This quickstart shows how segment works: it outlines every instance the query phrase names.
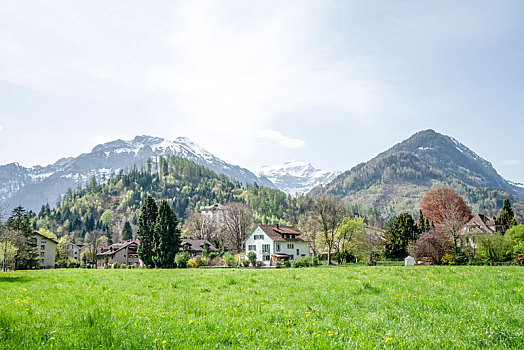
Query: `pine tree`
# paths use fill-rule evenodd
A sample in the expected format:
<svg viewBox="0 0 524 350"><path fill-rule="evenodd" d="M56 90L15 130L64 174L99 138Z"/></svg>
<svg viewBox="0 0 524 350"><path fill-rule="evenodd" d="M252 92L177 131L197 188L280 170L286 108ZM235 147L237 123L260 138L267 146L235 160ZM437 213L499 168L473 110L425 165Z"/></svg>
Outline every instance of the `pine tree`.
<svg viewBox="0 0 524 350"><path fill-rule="evenodd" d="M153 249L153 262L155 267L159 267L166 268L173 267L176 253L178 253L180 246L180 230L178 227L178 221L174 212L165 199L161 201L161 202L158 208L158 214L153 236L153 240L154 244Z"/></svg>
<svg viewBox="0 0 524 350"><path fill-rule="evenodd" d="M509 199L505 199L503 202L503 206L501 215L499 216L498 220L502 225L505 232L513 226L517 225L511 205Z"/></svg>
<svg viewBox="0 0 524 350"><path fill-rule="evenodd" d="M38 266L38 255L32 234L33 232L32 226L30 220L30 216L23 207L19 206L12 210L11 216L8 218L7 225L8 229L13 232L12 236L17 238L13 242L17 250L15 257L15 268L20 269L27 269Z"/></svg>
<svg viewBox="0 0 524 350"><path fill-rule="evenodd" d="M126 241L132 239L132 229L130 224L129 221L126 221L122 230L121 235L122 240Z"/></svg>
<svg viewBox="0 0 524 350"><path fill-rule="evenodd" d="M158 213L157 205L154 199L149 195L146 199L141 209L139 220L139 225L137 234L139 241L138 253L140 258L145 265L149 267L154 266L152 258L153 256L153 234Z"/></svg>
<svg viewBox="0 0 524 350"><path fill-rule="evenodd" d="M426 224L423 214L421 210L419 210L418 227L419 233L423 233L427 231Z"/></svg>
<svg viewBox="0 0 524 350"><path fill-rule="evenodd" d="M410 214L404 213L396 217L391 226L385 233L386 243L386 257L392 259L404 258L407 254L407 246L418 238L418 231L414 221Z"/></svg>

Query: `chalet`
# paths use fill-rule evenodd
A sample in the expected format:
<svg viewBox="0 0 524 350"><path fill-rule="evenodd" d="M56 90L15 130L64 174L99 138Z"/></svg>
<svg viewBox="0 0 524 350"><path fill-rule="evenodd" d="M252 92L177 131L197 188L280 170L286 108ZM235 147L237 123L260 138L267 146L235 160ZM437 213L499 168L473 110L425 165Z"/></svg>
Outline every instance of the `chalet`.
<svg viewBox="0 0 524 350"><path fill-rule="evenodd" d="M258 225L254 231L248 236L244 242L247 255L250 252L255 252L257 257L257 261L262 261L265 266L275 265L277 261L288 262L299 258L303 256L311 256L309 244L300 231L294 227L284 226Z"/></svg>
<svg viewBox="0 0 524 350"><path fill-rule="evenodd" d="M474 233L496 233L503 234L504 230L503 226L497 221L495 219L491 220L486 216L479 213L473 216L472 216L470 220L466 223L460 232L461 234Z"/></svg>
<svg viewBox="0 0 524 350"><path fill-rule="evenodd" d="M32 243L36 251L37 251L40 264L39 265L40 268L55 268L55 260L56 250L58 242L55 240L47 237L37 232L33 232L33 236Z"/></svg>
<svg viewBox="0 0 524 350"><path fill-rule="evenodd" d="M141 266L142 264L138 256L138 252L137 252L139 243L138 240L131 240L129 241L119 242L106 247L101 248L97 255L97 268L103 268L106 266L112 266L116 263L130 265Z"/></svg>
<svg viewBox="0 0 524 350"><path fill-rule="evenodd" d="M208 249L208 252L219 252L210 242L206 240L202 240L185 238L181 240L181 246L180 251L187 251L191 257L199 256L203 256L202 255L204 249L204 245L207 245Z"/></svg>

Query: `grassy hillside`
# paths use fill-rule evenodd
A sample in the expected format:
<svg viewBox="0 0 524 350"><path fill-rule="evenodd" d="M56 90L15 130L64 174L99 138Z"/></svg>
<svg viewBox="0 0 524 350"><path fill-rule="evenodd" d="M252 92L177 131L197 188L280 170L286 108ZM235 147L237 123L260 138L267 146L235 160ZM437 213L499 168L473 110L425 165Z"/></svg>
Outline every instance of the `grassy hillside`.
<svg viewBox="0 0 524 350"><path fill-rule="evenodd" d="M316 349L468 349L476 348L505 349L521 348L524 340L524 269L516 267L460 267L360 267L291 269L149 270L59 270L27 271L0 274L0 342L4 349L229 349L275 349L279 348Z"/></svg>
<svg viewBox="0 0 524 350"><path fill-rule="evenodd" d="M89 231L97 230L110 231L114 233L120 232L126 219L136 226L140 207L148 194L158 199L166 198L182 223L186 216L203 206L216 203L241 202L248 204L256 213L257 220L263 223L276 223L279 219L294 224L304 209L306 198L292 198L280 191L256 186L244 187L239 183L184 158L172 157L162 162L161 172L154 172L145 168L134 168L113 178L102 184L98 184L94 181L86 187L68 191L54 210L48 206L43 206L36 220L37 227L48 228L59 236L70 235L72 239L82 240Z"/></svg>

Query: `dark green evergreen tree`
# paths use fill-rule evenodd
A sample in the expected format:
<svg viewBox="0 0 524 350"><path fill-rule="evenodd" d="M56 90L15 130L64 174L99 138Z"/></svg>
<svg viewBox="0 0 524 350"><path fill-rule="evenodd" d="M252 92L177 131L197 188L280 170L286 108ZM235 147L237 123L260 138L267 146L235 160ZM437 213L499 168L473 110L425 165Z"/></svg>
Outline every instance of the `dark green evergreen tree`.
<svg viewBox="0 0 524 350"><path fill-rule="evenodd" d="M131 240L132 238L132 229L130 224L129 221L126 221L122 230L121 235L121 239L124 240Z"/></svg>
<svg viewBox="0 0 524 350"><path fill-rule="evenodd" d="M407 246L418 238L418 230L411 215L407 213L403 213L396 217L391 226L385 233L386 242L385 251L387 259L399 259L407 256Z"/></svg>
<svg viewBox="0 0 524 350"><path fill-rule="evenodd" d="M154 245L153 238L153 234L155 227L158 211L157 205L154 199L149 195L146 199L141 209L137 234L139 241L138 253L140 258L145 265L149 267L153 267L153 249Z"/></svg>
<svg viewBox="0 0 524 350"><path fill-rule="evenodd" d="M513 226L517 225L511 205L509 199L505 199L503 202L503 206L501 215L499 216L498 220L502 225L505 232Z"/></svg>
<svg viewBox="0 0 524 350"><path fill-rule="evenodd" d="M424 218L423 214L421 210L419 210L418 227L419 233L423 233L427 231L428 229L426 225L426 222Z"/></svg>
<svg viewBox="0 0 524 350"><path fill-rule="evenodd" d="M11 216L8 218L7 225L8 229L13 232L13 237L17 237L13 242L18 250L15 259L15 269L28 269L39 265L38 256L35 240L33 236L33 230L29 213L27 213L23 207L19 206L12 210Z"/></svg>
<svg viewBox="0 0 524 350"><path fill-rule="evenodd" d="M153 236L153 262L155 267L169 268L174 266L175 255L179 252L180 244L180 231L177 218L174 212L165 199L160 202L158 209L158 214Z"/></svg>

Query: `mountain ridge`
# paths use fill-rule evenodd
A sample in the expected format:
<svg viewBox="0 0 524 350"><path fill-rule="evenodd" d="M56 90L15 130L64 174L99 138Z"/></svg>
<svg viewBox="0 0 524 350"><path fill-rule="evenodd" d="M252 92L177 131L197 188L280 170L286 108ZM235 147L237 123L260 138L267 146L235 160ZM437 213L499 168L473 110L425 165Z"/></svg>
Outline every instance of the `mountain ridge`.
<svg viewBox="0 0 524 350"><path fill-rule="evenodd" d="M46 166L37 165L29 168L24 167L16 163L12 163L0 166L0 200L6 202L8 207L22 205L28 209L35 210L45 203L52 203L69 188L74 188L79 185L83 185L94 175L98 181L103 181L113 174L130 167L145 165L147 160L162 156L165 157L173 155L191 160L216 172L227 176L244 184L252 184L257 183L263 187L276 188L269 180L263 177L258 177L246 168L230 164L220 159L186 137L179 137L172 141L157 137L140 135L131 140L116 140L94 146L91 152L83 153L76 157L61 158L54 163Z"/></svg>

